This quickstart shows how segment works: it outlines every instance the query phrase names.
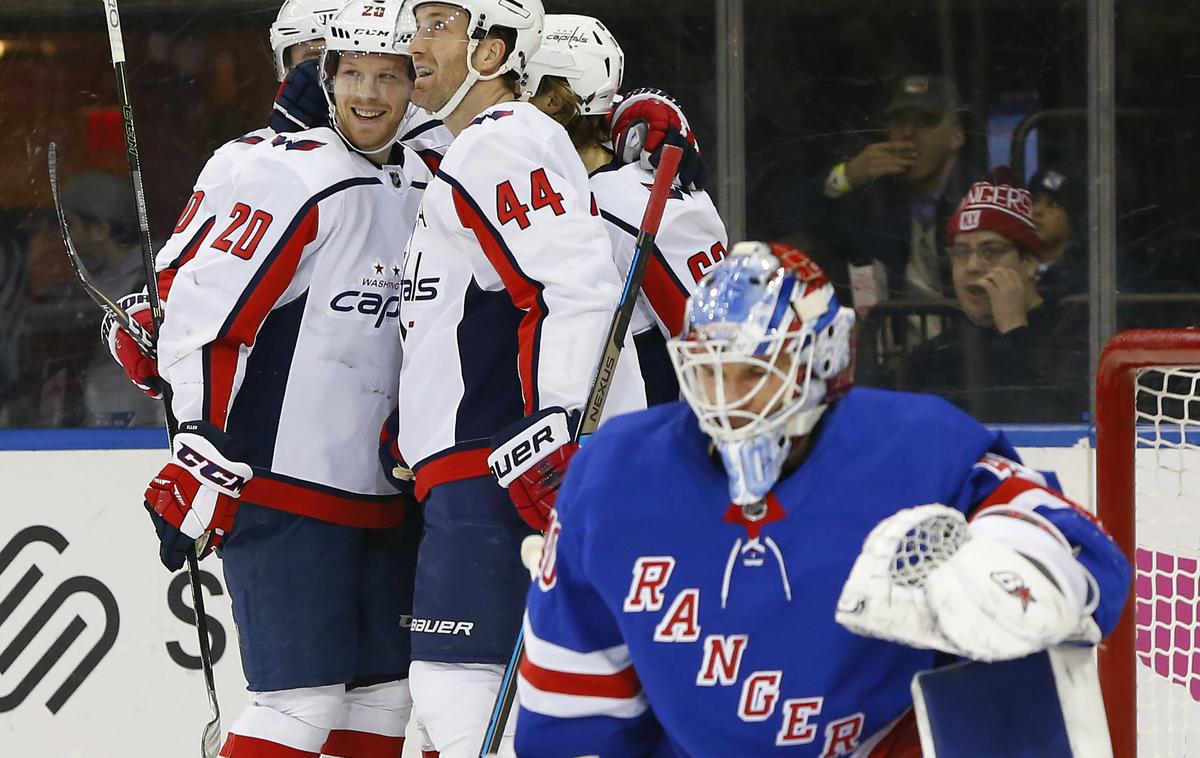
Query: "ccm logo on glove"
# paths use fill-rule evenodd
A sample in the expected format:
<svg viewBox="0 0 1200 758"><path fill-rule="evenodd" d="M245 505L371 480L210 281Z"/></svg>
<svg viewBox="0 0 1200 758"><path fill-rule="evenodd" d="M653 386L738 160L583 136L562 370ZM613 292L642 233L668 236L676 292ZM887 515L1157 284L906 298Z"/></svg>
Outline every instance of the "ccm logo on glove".
<svg viewBox="0 0 1200 758"><path fill-rule="evenodd" d="M248 479L229 470L209 459L185 443L180 443L177 456L180 462L200 478L204 479L214 487L233 497L239 497Z"/></svg>

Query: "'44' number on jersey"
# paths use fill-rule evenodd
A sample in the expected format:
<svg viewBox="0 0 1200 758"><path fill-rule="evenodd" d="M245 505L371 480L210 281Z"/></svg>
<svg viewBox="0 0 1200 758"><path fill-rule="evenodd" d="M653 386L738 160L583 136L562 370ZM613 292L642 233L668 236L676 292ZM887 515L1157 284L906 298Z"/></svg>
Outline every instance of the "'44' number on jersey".
<svg viewBox="0 0 1200 758"><path fill-rule="evenodd" d="M551 207L556 216L564 215L563 196L554 190L544 168L538 168L530 173L530 204L526 205L521 202L511 182L506 180L496 187L497 217L502 225L515 220L522 231L530 226L529 212Z"/></svg>

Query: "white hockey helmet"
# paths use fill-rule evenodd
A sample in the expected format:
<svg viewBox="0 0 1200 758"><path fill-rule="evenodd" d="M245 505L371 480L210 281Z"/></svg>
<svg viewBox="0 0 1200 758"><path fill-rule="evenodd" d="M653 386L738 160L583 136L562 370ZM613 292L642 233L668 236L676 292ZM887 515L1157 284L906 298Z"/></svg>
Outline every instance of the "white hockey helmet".
<svg viewBox="0 0 1200 758"><path fill-rule="evenodd" d="M581 101L580 113L585 116L606 115L611 111L623 78L624 54L611 32L597 19L587 16L571 14L551 14L546 16L540 45L527 66L526 98L536 95L544 76L561 76Z"/></svg>
<svg viewBox="0 0 1200 758"><path fill-rule="evenodd" d="M753 503L765 496L777 479L793 438L809 434L827 406L848 391L852 383L854 311L840 305L827 275L803 252L779 242L740 242L706 274L688 300L683 334L667 343L684 398L693 409L702 430L712 438L726 465L732 499L739 504ZM747 367L755 381L749 386L726 387L723 368L733 365Z"/></svg>
<svg viewBox="0 0 1200 758"><path fill-rule="evenodd" d="M401 0L348 0L337 14L328 20L325 33L325 49L320 62L320 74L322 86L328 104L330 123L349 145L360 152L341 130L337 122L334 94L334 79L341 56L349 53L409 56L407 40L402 40L397 26L402 4ZM390 144L371 153L390 149Z"/></svg>
<svg viewBox="0 0 1200 758"><path fill-rule="evenodd" d="M286 49L296 44L324 39L326 22L335 15L344 4L344 0L285 0L270 28L269 39L273 52L278 81L283 81L289 68L285 60Z"/></svg>
<svg viewBox="0 0 1200 758"><path fill-rule="evenodd" d="M417 0L404 0L400 23L407 42L419 32L415 12L420 5L437 4L460 8L467 14L467 73L462 83L444 105L431 115L437 119L444 119L455 110L476 81L495 79L513 70L521 77L521 92L525 91L524 81L528 64L540 45L545 15L542 0ZM493 27L514 29L516 36L514 44L505 61L497 71L485 77L473 67L472 60L475 49Z"/></svg>

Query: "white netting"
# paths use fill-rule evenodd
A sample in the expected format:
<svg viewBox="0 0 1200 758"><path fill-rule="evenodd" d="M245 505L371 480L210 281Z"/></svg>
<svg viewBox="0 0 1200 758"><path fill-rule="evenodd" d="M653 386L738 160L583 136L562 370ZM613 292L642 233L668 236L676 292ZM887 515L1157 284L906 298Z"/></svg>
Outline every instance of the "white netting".
<svg viewBox="0 0 1200 758"><path fill-rule="evenodd" d="M923 587L928 574L947 560L957 551L968 536L965 521L960 514L934 516L920 522L906 533L902 541L898 543L890 574L894 584L915 588Z"/></svg>
<svg viewBox="0 0 1200 758"><path fill-rule="evenodd" d="M1200 755L1200 595L1197 591L1200 572L1200 367L1141 370L1137 378L1136 522L1136 568L1135 595L1139 756L1173 756Z"/></svg>

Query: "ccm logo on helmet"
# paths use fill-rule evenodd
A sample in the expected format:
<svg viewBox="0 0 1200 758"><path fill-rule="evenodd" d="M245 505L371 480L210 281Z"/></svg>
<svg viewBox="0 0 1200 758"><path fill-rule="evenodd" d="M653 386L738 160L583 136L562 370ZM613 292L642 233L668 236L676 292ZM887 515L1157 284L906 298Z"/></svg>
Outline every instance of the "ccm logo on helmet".
<svg viewBox="0 0 1200 758"><path fill-rule="evenodd" d="M370 316L375 316L374 328L380 328L386 319L398 319L400 308L400 298L397 294L386 297L378 293L366 291L349 290L337 294L330 302L330 307L335 311L342 313L356 312Z"/></svg>

